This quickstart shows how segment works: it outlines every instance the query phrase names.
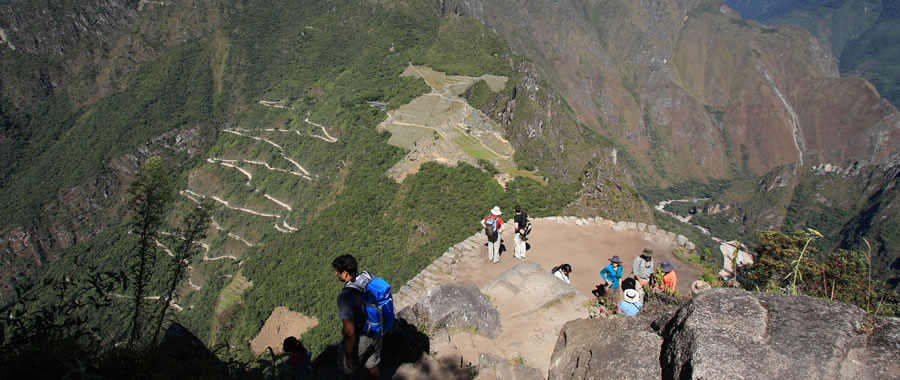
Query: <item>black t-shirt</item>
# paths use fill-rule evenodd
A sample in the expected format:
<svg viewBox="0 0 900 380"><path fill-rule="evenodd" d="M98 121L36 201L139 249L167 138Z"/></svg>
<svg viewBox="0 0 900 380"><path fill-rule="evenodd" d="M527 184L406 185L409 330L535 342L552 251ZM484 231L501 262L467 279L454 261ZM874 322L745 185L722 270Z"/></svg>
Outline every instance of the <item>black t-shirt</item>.
<svg viewBox="0 0 900 380"><path fill-rule="evenodd" d="M523 212L515 215L513 220L516 225L517 225L519 230L523 230L526 226L527 218L527 214Z"/></svg>

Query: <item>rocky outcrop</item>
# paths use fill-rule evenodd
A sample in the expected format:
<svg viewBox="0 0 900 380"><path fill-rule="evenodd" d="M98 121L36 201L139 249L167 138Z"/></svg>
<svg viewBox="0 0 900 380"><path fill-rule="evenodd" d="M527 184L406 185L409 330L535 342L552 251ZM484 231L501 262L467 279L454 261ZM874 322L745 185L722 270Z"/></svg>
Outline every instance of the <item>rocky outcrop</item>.
<svg viewBox="0 0 900 380"><path fill-rule="evenodd" d="M581 183L582 188L577 199L565 208L568 213L581 217L600 217L615 220L625 220L652 223L653 219L651 209L635 189L630 171L622 165L616 164L618 151L615 147L598 154L591 161L583 172L583 177Z"/></svg>
<svg viewBox="0 0 900 380"><path fill-rule="evenodd" d="M484 287L484 293L494 299L515 299L518 313L526 314L543 307L549 303L557 302L562 297L578 297L575 288L559 280L535 262L525 261L501 273Z"/></svg>
<svg viewBox="0 0 900 380"><path fill-rule="evenodd" d="M665 339L660 356L665 378L869 378L896 378L900 373L900 322L895 319L873 318L854 306L837 302L829 302L804 296L758 293L722 289L702 293L679 311L662 332Z"/></svg>
<svg viewBox="0 0 900 380"><path fill-rule="evenodd" d="M553 356L550 379L617 378L711 379L718 378L789 378L793 379L846 378L886 379L900 377L900 319L872 317L855 306L801 296L748 292L735 289L715 289L701 292L673 315L663 313L661 317L645 316L573 321L563 329Z"/></svg>
<svg viewBox="0 0 900 380"><path fill-rule="evenodd" d="M607 379L644 379L661 378L661 369L658 356L653 353L659 352L663 339L650 328L652 319L644 315L632 318L628 317L600 318L579 320L568 322L560 333L551 361L548 378L552 380L561 379L584 379L588 378Z"/></svg>
<svg viewBox="0 0 900 380"><path fill-rule="evenodd" d="M476 333L492 338L497 337L500 332L500 316L496 309L481 292L475 284L467 283L451 283L429 289L424 296L415 304L400 311L399 316L411 324L432 330L438 329L459 330L473 329Z"/></svg>

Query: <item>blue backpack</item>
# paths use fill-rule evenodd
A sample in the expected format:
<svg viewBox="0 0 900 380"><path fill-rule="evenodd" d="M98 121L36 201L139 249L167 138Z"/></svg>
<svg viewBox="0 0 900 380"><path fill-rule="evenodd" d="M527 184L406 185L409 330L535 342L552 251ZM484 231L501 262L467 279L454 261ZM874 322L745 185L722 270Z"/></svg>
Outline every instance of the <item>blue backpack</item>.
<svg viewBox="0 0 900 380"><path fill-rule="evenodd" d="M366 272L362 272L359 277L368 279L364 286L364 291L362 291L366 321L362 329L362 333L370 337L383 336L390 332L394 325L395 319L394 304L392 298L391 287L386 281L378 277L374 277Z"/></svg>

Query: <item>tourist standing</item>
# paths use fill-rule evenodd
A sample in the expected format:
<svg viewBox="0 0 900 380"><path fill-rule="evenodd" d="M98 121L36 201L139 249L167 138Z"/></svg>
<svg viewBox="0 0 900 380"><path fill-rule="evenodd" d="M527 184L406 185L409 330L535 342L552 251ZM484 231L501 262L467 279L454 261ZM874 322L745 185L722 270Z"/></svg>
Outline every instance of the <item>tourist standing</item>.
<svg viewBox="0 0 900 380"><path fill-rule="evenodd" d="M364 303L363 296L369 277L363 276L358 276L358 265L356 260L352 255L347 254L336 257L333 261L332 266L338 279L345 284L337 298L337 304L342 327L343 338L338 348L337 359L338 368L346 379L358 370L359 365L365 366L369 379L380 379L380 372L378 366L380 364L383 341L381 336L368 336L362 333L362 329L368 319L363 308Z"/></svg>
<svg viewBox="0 0 900 380"><path fill-rule="evenodd" d="M640 255L634 259L632 267L632 273L634 278L637 282L638 288L643 288L649 281L654 271L653 250L646 247Z"/></svg>
<svg viewBox="0 0 900 380"><path fill-rule="evenodd" d="M521 211L520 205L515 205L514 230L515 234L514 239L514 257L518 259L524 259L526 254L526 250L525 235L528 218L527 214Z"/></svg>
<svg viewBox="0 0 900 380"><path fill-rule="evenodd" d="M500 208L498 206L494 206L491 210L491 215L484 218L481 222L481 224L485 232L488 242L488 259L493 263L499 263L500 259L500 247L502 243L501 235L505 228L502 218L500 218L501 212Z"/></svg>
<svg viewBox="0 0 900 380"><path fill-rule="evenodd" d="M617 255L615 255L609 259L610 264L605 267L601 270L601 275L609 292L615 294L619 288L619 282L622 277L622 270L621 261Z"/></svg>

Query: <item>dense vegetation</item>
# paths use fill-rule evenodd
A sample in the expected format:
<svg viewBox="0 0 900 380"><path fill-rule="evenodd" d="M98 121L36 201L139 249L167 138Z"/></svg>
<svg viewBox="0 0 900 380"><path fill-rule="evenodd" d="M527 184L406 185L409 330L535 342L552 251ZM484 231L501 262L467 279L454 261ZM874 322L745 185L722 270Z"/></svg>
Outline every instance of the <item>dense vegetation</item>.
<svg viewBox="0 0 900 380"><path fill-rule="evenodd" d="M175 156L167 160L176 188L184 188L188 174L219 170L202 159L247 149L244 141L220 130L227 128L259 129L266 125L307 131L306 117L328 126L337 143L311 139L281 145L317 176L315 180L298 182L277 173L255 174L254 187L268 193L288 195L295 212L289 217L301 231L293 234L275 233L267 221L217 207L212 218L255 233L256 242L243 256L243 266L232 260L201 261L196 253L188 260L203 281L201 290L177 289L176 302L185 308L168 316L188 327L207 343L229 343L233 354L247 359L247 340L255 335L274 307L282 305L319 319L319 325L302 337L308 348L319 353L339 335L334 298L339 289L329 265L333 257L346 252L358 256L362 266L399 287L449 247L477 230L477 222L494 204L508 210L520 202L533 216L558 214L575 195L579 184L541 183L524 177L513 180L504 191L489 171L463 164L456 167L428 164L399 184L384 174L405 153L385 143L389 135L376 133L374 127L386 114L365 101L381 101L393 109L429 90L422 80L397 77L410 62L465 75L497 74L515 77L505 45L476 20L452 17L438 20L423 2L413 2L407 7L382 8L358 2L322 2L303 3L277 2L264 7L246 6L223 21L221 32L184 45L138 67L122 88L77 113L65 107L50 116L76 121L37 158L15 175L40 170L51 174L56 182L35 186L42 176L27 175L3 188L5 222L12 225L35 217L41 202L63 186L71 186L103 169L106 163L161 132L198 126L219 131L199 157ZM135 242L126 225L115 223L91 239L61 253L62 259L51 262L43 277L49 283L60 282L72 273L124 275L132 269ZM93 329L100 338L89 352L102 353L109 345L126 340L131 300L109 295L129 293L126 281L108 281L103 289L84 293L101 301L99 308L75 312L84 329ZM220 171L222 189L237 203L250 200L239 173ZM179 196L159 231L172 231L193 203ZM220 291L240 275L253 285L236 299L222 305ZM33 120L4 106L3 128L24 123L47 124L46 119ZM149 272L168 273L168 262L161 248L153 245ZM170 290L166 276L151 276L144 293L158 296ZM29 293L47 305L56 302L51 288L37 286ZM254 104L259 100L279 101L290 106L277 109ZM157 239L167 247L177 246L178 240L160 234ZM271 147L253 147L255 154L275 154ZM127 219L123 209L115 209L112 221ZM215 66L227 49L224 67ZM18 154L14 146L3 153ZM213 250L224 243L212 242Z"/></svg>
<svg viewBox="0 0 900 380"><path fill-rule="evenodd" d="M758 231L759 244L753 249L757 255L755 264L739 271L738 280L746 290L784 292L795 294L804 294L816 297L837 300L858 306L867 312L890 316L900 316L900 297L882 281L871 278L871 252L863 252L840 250L823 252L816 249L811 242L823 236L814 230L808 230L787 234L774 231Z"/></svg>

